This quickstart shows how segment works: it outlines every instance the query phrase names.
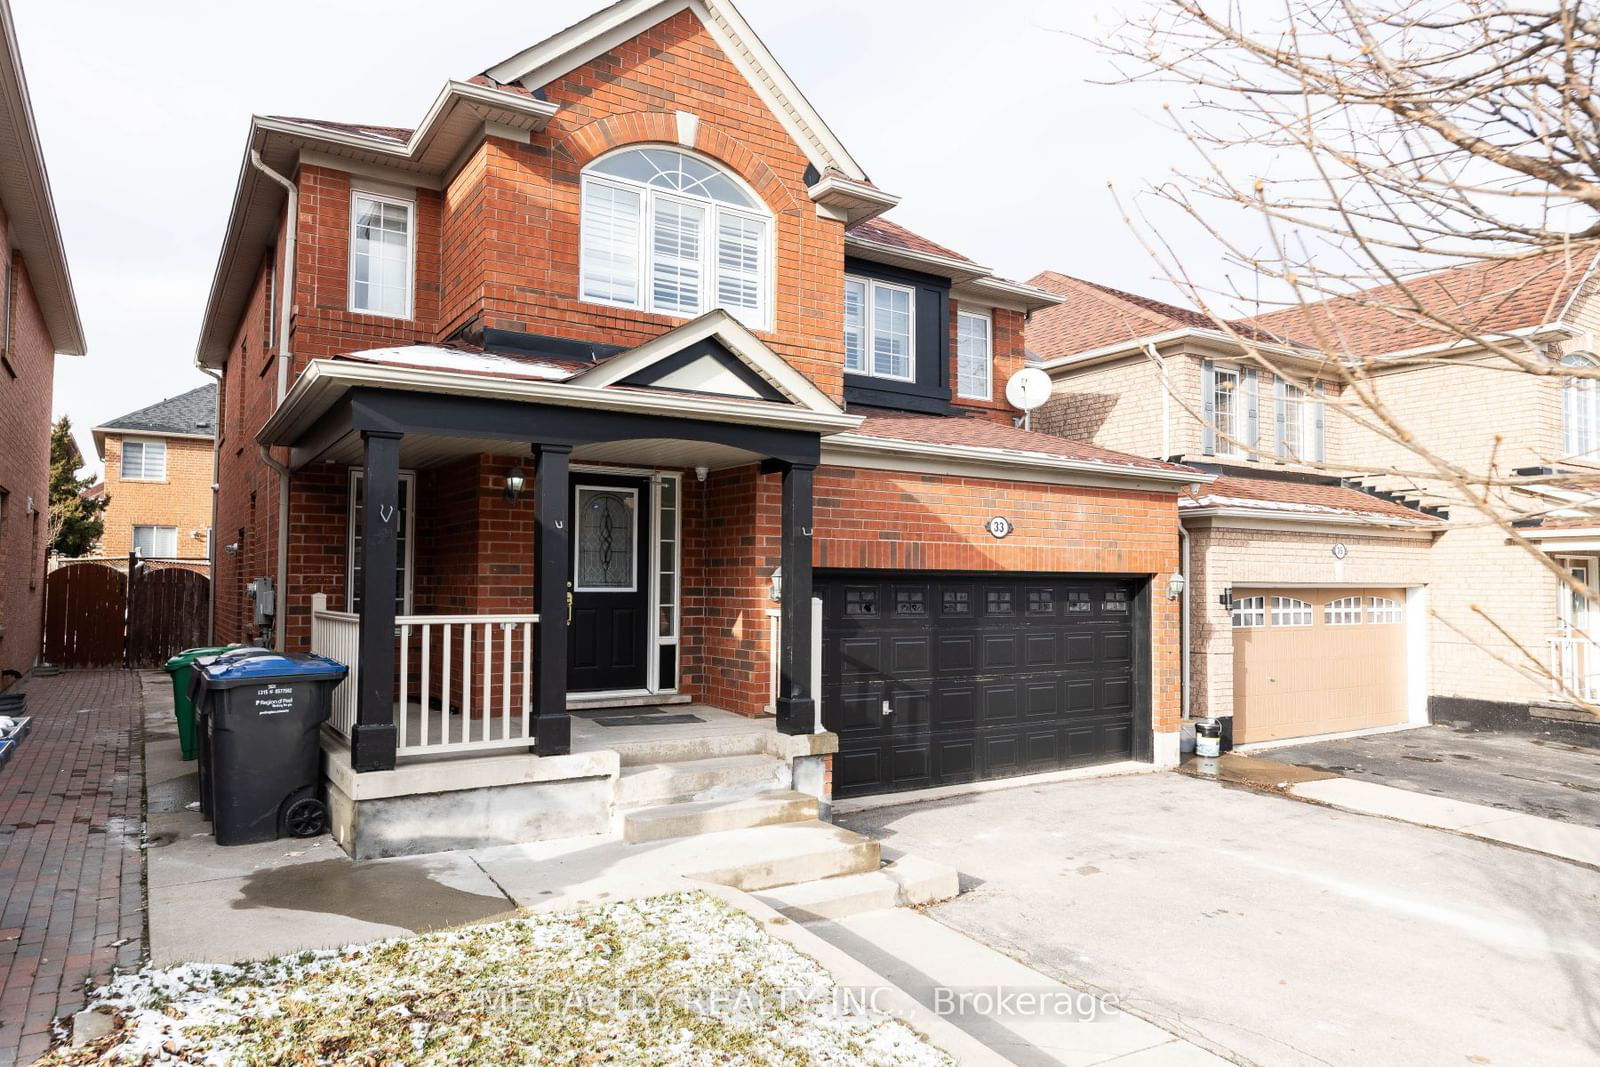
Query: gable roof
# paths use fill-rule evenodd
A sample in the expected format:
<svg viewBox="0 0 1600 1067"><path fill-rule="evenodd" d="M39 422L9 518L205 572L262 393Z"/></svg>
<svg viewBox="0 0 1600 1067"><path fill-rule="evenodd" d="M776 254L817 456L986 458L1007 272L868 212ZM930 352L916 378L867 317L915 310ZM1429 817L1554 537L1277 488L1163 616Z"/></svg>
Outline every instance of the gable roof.
<svg viewBox="0 0 1600 1067"><path fill-rule="evenodd" d="M1354 356L1371 356L1463 340L1459 332L1419 320L1431 314L1476 333L1505 334L1559 321L1597 261L1597 250L1590 246L1580 249L1560 248L1516 259L1498 259L1471 263L1396 284L1374 287L1348 295L1259 315L1244 321L1288 343L1314 347L1334 345Z"/></svg>
<svg viewBox="0 0 1600 1067"><path fill-rule="evenodd" d="M621 0L488 68L483 74L497 83L515 83L532 92L666 19L686 9L692 12L786 128L820 174L831 169L856 182L868 182L867 175L843 146L729 0Z"/></svg>
<svg viewBox="0 0 1600 1067"><path fill-rule="evenodd" d="M1053 271L1042 271L1029 280L1028 284L1066 298L1060 305L1036 313L1027 325L1027 347L1043 360L1060 358L1118 342L1126 342L1179 329L1216 329L1213 319L1202 313Z"/></svg>
<svg viewBox="0 0 1600 1067"><path fill-rule="evenodd" d="M218 386L214 383L208 383L190 391L158 402L116 418L92 428L97 448L103 453L104 437L112 433L142 433L155 435L214 438Z"/></svg>
<svg viewBox="0 0 1600 1067"><path fill-rule="evenodd" d="M1310 521L1332 518L1356 519L1380 525L1430 527L1443 525L1438 519L1404 505L1354 488L1313 482L1221 475L1214 482L1179 497L1180 510L1186 514L1223 510L1254 511L1284 518L1299 517Z"/></svg>
<svg viewBox="0 0 1600 1067"><path fill-rule="evenodd" d="M21 254L55 351L66 355L84 355L86 345L49 180L35 122L8 0L0 0L0 202L9 221L12 243Z"/></svg>

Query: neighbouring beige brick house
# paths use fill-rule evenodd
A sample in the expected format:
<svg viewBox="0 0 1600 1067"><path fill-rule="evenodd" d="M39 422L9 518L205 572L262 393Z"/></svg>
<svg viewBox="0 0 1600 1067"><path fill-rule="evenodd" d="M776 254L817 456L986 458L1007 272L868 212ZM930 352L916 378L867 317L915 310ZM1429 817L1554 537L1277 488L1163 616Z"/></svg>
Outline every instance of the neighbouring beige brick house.
<svg viewBox="0 0 1600 1067"><path fill-rule="evenodd" d="M112 420L93 429L93 438L105 468L102 490L110 496L99 551L105 556L125 556L135 548L145 557L199 560L209 559L217 386L209 384Z"/></svg>
<svg viewBox="0 0 1600 1067"><path fill-rule="evenodd" d="M1596 383L1563 376L1561 365L1595 360L1600 298L1590 280L1592 257L1552 253L1530 259L1457 268L1410 286L1427 307L1500 342L1515 340L1551 368L1546 376L1514 371L1504 358L1399 317L1394 292L1376 289L1355 299L1268 314L1220 328L1206 315L1047 271L1031 282L1067 298L1029 321L1027 347L1056 383L1053 397L1035 416L1034 427L1105 447L1189 463L1218 476L1183 498L1187 706L1192 717L1227 716L1236 741L1258 741L1409 722L1469 720L1501 727L1582 716L1571 704L1594 699L1600 684L1600 653L1590 653L1592 603L1569 594L1547 564L1467 501L1341 390L1313 349L1337 348L1380 361L1371 388L1392 422L1445 462L1523 482L1496 499L1517 530L1591 588L1600 588L1600 518L1590 518L1583 481L1600 440ZM1249 358L1242 337L1267 360Z"/></svg>

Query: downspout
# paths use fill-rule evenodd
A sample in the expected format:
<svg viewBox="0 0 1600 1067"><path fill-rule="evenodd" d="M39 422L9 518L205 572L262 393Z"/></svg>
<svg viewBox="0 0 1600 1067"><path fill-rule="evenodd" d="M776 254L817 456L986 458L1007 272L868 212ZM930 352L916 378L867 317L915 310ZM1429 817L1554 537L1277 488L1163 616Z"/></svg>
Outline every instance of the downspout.
<svg viewBox="0 0 1600 1067"><path fill-rule="evenodd" d="M1182 527L1180 518L1179 536L1180 544L1180 568L1185 580L1180 599L1180 631L1181 653L1180 678L1180 718L1184 721L1190 720L1192 716L1190 697L1191 685L1190 663L1191 657L1190 634L1191 600L1190 562L1191 545L1188 531Z"/></svg>
<svg viewBox="0 0 1600 1067"><path fill-rule="evenodd" d="M218 585L218 563L216 555L217 528L220 461L220 449L222 428L223 380L221 373L202 367L201 371L218 383L217 401L213 422L213 477L211 483L211 516L207 542L210 571L210 591L208 605L207 643L215 643L215 618L216 592Z"/></svg>
<svg viewBox="0 0 1600 1067"><path fill-rule="evenodd" d="M265 164L258 150L252 149L250 155L252 165L284 188L287 194L282 276L280 280L280 309L277 336L277 389L275 407L281 404L287 392L289 367L292 361L290 329L295 283L295 252L298 221L298 190L294 183ZM290 469L272 457L267 446L258 445L260 458L279 474L276 601L273 625L273 647L283 650L288 600L288 566Z"/></svg>

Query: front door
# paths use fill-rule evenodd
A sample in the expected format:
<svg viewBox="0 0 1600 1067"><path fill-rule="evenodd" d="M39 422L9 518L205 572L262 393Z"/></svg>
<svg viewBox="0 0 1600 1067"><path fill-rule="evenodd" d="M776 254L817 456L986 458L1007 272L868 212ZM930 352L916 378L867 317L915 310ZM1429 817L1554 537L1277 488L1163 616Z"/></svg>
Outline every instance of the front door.
<svg viewBox="0 0 1600 1067"><path fill-rule="evenodd" d="M648 606L650 481L646 479L580 473L574 477L571 508L573 556L570 587L568 689L573 692L645 689L646 683Z"/></svg>

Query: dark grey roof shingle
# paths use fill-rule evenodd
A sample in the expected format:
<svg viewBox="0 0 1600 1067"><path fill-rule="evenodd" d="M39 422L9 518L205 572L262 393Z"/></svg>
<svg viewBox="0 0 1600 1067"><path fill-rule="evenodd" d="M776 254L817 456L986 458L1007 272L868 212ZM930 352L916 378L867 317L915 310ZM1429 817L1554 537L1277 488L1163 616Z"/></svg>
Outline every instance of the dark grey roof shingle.
<svg viewBox="0 0 1600 1067"><path fill-rule="evenodd" d="M169 398L102 424L98 429L215 436L214 426L217 386L212 382L175 397Z"/></svg>

